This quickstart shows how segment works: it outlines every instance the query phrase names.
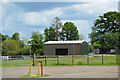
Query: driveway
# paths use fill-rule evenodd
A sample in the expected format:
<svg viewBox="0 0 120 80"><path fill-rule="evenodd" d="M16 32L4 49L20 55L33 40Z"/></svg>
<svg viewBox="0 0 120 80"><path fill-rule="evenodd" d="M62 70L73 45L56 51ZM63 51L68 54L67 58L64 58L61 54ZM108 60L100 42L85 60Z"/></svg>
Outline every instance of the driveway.
<svg viewBox="0 0 120 80"><path fill-rule="evenodd" d="M44 74L51 75L46 77L44 78L118 78L118 66L56 66L52 67L46 66L44 68ZM3 67L2 70L2 77L5 78L18 78L23 75L27 75L29 71L29 67ZM32 73L30 74L37 74L37 67L33 67L32 69Z"/></svg>

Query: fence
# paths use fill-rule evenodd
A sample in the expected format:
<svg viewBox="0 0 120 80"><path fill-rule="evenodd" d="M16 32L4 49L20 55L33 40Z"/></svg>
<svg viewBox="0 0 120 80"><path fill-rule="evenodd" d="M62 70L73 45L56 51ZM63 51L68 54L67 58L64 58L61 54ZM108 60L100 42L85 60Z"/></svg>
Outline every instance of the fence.
<svg viewBox="0 0 120 80"><path fill-rule="evenodd" d="M42 58L41 62L42 61L43 61L45 65L52 63L51 62L55 64L59 64L58 65L62 63L63 62L65 62L73 65L77 63L75 62L79 62L79 63L83 62L85 64L93 64L91 63L105 64L110 62L114 64L117 64L118 62L118 60L117 55L106 54L103 54L99 55L70 55L64 56L58 55L54 56L56 55L51 55L37 56L35 57L39 59Z"/></svg>
<svg viewBox="0 0 120 80"><path fill-rule="evenodd" d="M25 56L19 55L15 55L17 56L0 56L0 60L15 60L28 59L32 59L31 56L27 55Z"/></svg>
<svg viewBox="0 0 120 80"><path fill-rule="evenodd" d="M0 60L9 60L9 56L0 56Z"/></svg>

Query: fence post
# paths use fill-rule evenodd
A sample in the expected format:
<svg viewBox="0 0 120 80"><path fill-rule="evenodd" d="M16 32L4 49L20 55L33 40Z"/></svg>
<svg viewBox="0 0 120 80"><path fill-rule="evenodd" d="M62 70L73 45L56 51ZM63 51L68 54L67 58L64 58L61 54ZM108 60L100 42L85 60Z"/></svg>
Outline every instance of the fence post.
<svg viewBox="0 0 120 80"><path fill-rule="evenodd" d="M102 56L102 64L104 64L103 55Z"/></svg>
<svg viewBox="0 0 120 80"><path fill-rule="evenodd" d="M74 65L74 55L72 55L72 65Z"/></svg>
<svg viewBox="0 0 120 80"><path fill-rule="evenodd" d="M89 55L87 55L87 64L89 64Z"/></svg>
<svg viewBox="0 0 120 80"><path fill-rule="evenodd" d="M47 55L45 55L45 65L47 65Z"/></svg>
<svg viewBox="0 0 120 80"><path fill-rule="evenodd" d="M59 66L59 55L57 55L57 63Z"/></svg>
<svg viewBox="0 0 120 80"><path fill-rule="evenodd" d="M116 53L116 65L118 62L118 57Z"/></svg>
<svg viewBox="0 0 120 80"><path fill-rule="evenodd" d="M33 55L33 67L35 64L35 52Z"/></svg>

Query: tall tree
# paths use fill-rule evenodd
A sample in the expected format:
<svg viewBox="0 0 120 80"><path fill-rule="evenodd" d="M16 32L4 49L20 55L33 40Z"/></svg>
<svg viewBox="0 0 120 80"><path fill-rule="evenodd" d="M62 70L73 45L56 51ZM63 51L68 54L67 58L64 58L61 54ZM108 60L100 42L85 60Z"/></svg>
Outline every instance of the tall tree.
<svg viewBox="0 0 120 80"><path fill-rule="evenodd" d="M56 39L56 34L55 30L51 27L49 29L49 34L48 38L49 36L49 41L55 41Z"/></svg>
<svg viewBox="0 0 120 80"><path fill-rule="evenodd" d="M61 27L62 29L62 23L60 19L61 18L56 17L53 19L52 26L54 28L55 34L55 40L58 41L59 39L59 31Z"/></svg>
<svg viewBox="0 0 120 80"><path fill-rule="evenodd" d="M115 47L115 45L119 44L116 42L114 43L113 46L111 44L113 43L110 43L109 40L112 42L116 41L117 39L117 37L119 41L119 37L120 38L118 34L119 34L120 30L120 12L114 12L116 11L113 12L109 12L105 13L101 16L99 16L99 19L96 19L93 26L92 27L92 31L89 36L91 40L91 43L94 44L94 42L98 42L99 41L102 47L106 47L109 48L110 46L110 45L112 46L110 47ZM110 36L110 35L114 35L115 36ZM114 34L115 33L117 34ZM108 40L105 40L106 39Z"/></svg>
<svg viewBox="0 0 120 80"><path fill-rule="evenodd" d="M45 29L44 30L45 40L46 41L44 42L49 41L49 29L47 28Z"/></svg>
<svg viewBox="0 0 120 80"><path fill-rule="evenodd" d="M106 12L108 13L104 13L103 16L99 16L99 19L96 20L94 24L93 28L97 28L97 32L101 34L102 32L102 34L107 32L112 31L113 33L116 32L120 32L120 26L119 28L120 24L120 12Z"/></svg>
<svg viewBox="0 0 120 80"><path fill-rule="evenodd" d="M45 42L48 41L55 41L56 39L55 40L56 33L53 27L49 27L51 28L46 28L44 31L45 38Z"/></svg>
<svg viewBox="0 0 120 80"><path fill-rule="evenodd" d="M61 36L61 40L65 41L68 40L79 40L79 36L77 28L74 24L75 23L70 22L66 22L62 28L62 30L60 34Z"/></svg>
<svg viewBox="0 0 120 80"><path fill-rule="evenodd" d="M19 33L15 32L17 33L15 33L12 35L12 39L13 39L18 41L19 39Z"/></svg>
<svg viewBox="0 0 120 80"><path fill-rule="evenodd" d="M32 34L31 41L28 42L32 45L31 46L32 52L36 54L41 54L43 51L43 39L44 39L42 35L43 34L41 34L38 32L33 32Z"/></svg>

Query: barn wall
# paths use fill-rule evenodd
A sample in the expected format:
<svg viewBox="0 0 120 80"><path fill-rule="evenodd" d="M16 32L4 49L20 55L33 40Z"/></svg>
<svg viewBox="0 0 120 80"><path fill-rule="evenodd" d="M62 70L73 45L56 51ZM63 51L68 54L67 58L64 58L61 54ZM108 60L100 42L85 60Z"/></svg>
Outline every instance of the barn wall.
<svg viewBox="0 0 120 80"><path fill-rule="evenodd" d="M57 48L67 48L68 50L68 55L73 55L81 53L80 52L79 48L80 49L79 47L81 46L78 44L45 44L44 47L44 54L49 55L55 55L57 53L55 53Z"/></svg>
<svg viewBox="0 0 120 80"><path fill-rule="evenodd" d="M85 43L80 44L80 54L88 54L89 52L89 48L88 43L85 42Z"/></svg>

